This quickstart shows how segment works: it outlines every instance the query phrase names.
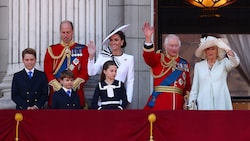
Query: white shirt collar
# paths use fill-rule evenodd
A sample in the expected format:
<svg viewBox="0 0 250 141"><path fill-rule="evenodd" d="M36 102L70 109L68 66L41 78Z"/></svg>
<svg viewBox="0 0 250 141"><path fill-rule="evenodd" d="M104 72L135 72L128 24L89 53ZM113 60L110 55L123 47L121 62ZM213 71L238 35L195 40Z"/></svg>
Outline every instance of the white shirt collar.
<svg viewBox="0 0 250 141"><path fill-rule="evenodd" d="M67 91L70 91L71 94L72 90L70 89L68 89L64 87L62 87L67 94Z"/></svg>
<svg viewBox="0 0 250 141"><path fill-rule="evenodd" d="M30 71L31 71L33 75L34 72L34 68L33 68L30 70L28 70L26 67L25 70L27 73Z"/></svg>

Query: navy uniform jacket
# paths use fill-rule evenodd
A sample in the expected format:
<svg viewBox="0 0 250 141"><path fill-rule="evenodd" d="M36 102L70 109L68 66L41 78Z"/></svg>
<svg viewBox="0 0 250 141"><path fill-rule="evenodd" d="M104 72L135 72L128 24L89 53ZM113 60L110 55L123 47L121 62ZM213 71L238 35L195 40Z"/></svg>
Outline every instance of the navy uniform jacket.
<svg viewBox="0 0 250 141"><path fill-rule="evenodd" d="M54 94L52 96L52 107L50 108L55 109L80 109L81 107L80 103L80 99L78 95L75 91L72 90L71 95L71 96L70 98L66 92L65 92L63 88L62 88L58 91L54 92Z"/></svg>
<svg viewBox="0 0 250 141"><path fill-rule="evenodd" d="M40 71L35 69L34 72L33 77L30 79L25 69L22 70L14 74L13 80L12 83L12 88L11 93L12 99L16 104L16 109L27 109L27 107L36 105L39 109L43 107L45 103L48 99L48 84L46 76L44 72Z"/></svg>

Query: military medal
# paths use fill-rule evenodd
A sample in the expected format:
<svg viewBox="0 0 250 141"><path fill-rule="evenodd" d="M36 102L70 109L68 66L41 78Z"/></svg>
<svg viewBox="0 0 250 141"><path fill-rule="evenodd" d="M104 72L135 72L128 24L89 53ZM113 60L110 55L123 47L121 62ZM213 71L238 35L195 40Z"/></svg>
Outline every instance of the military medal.
<svg viewBox="0 0 250 141"><path fill-rule="evenodd" d="M180 78L178 81L179 85L182 85L183 84L183 80Z"/></svg>
<svg viewBox="0 0 250 141"><path fill-rule="evenodd" d="M79 64L79 59L77 58L76 57L73 61L73 63L75 66Z"/></svg>
<svg viewBox="0 0 250 141"><path fill-rule="evenodd" d="M72 72L74 69L76 67L72 64L70 64L69 68Z"/></svg>

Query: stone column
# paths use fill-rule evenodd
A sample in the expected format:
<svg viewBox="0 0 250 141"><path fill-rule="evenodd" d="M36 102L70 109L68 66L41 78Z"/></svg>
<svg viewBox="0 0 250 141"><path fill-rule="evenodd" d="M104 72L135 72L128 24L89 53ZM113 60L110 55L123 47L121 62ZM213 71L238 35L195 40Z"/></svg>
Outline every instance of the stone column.
<svg viewBox="0 0 250 141"><path fill-rule="evenodd" d="M124 16L124 23L132 25L128 32L126 32L127 46L125 49L126 50L125 52L134 56L135 62L135 77L134 90L133 101L130 106L134 109L142 109L146 103L148 96L150 95L153 84L151 83L153 82L151 76L148 66L145 63L142 57L142 52L144 40L144 35L141 29L145 21L146 22L151 22L153 25L153 6L154 0L124 0L124 7L125 11Z"/></svg>
<svg viewBox="0 0 250 141"><path fill-rule="evenodd" d="M60 42L60 35L59 30L60 22L65 19L73 21L75 33L74 37L75 41L83 44L87 44L91 39L95 42L97 46L101 46L102 39L104 38L106 34L105 30L106 24L106 0L21 0L9 0L8 6L9 8L9 20L7 21L9 26L9 35L8 37L9 41L8 62L7 73L0 84L0 109L14 109L15 105L11 99L11 88L12 78L14 73L23 69L22 58L21 54L23 49L28 48L34 48L37 53L37 61L36 68L42 70L43 70L43 61L46 49L49 45L54 44Z"/></svg>

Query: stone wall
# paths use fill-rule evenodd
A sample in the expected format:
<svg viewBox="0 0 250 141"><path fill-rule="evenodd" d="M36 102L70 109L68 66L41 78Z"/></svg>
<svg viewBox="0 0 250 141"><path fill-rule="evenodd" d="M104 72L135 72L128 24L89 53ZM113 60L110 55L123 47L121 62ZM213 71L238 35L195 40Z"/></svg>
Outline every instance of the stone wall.
<svg viewBox="0 0 250 141"><path fill-rule="evenodd" d="M8 21L9 17L8 6L8 0L0 0L0 26L1 24L0 29L1 32L0 37L0 50L1 48L0 55L0 83L6 74L8 61L8 51L9 53L8 47L9 43L8 42L8 28L9 30Z"/></svg>

